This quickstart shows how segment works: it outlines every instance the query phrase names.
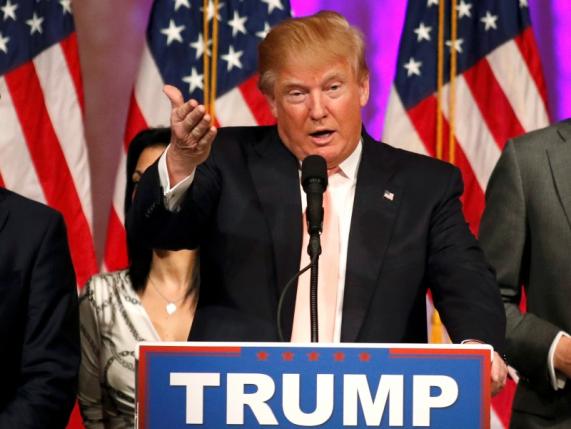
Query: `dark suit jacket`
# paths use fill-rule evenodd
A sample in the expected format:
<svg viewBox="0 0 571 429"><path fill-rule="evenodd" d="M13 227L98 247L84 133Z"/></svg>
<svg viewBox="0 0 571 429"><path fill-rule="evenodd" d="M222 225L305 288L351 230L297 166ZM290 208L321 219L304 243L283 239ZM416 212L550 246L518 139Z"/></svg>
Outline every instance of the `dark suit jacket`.
<svg viewBox="0 0 571 429"><path fill-rule="evenodd" d="M508 142L491 177L486 196L486 207L480 231L482 245L490 261L497 271L497 277L507 316L507 352L510 363L519 371L521 377L514 402L515 413L562 419L568 423L563 427L571 427L571 380L564 390L554 391L548 375L548 355L551 344L559 331L571 332L571 119L547 128L533 132ZM527 299L527 313L523 314L519 311L522 283L525 288ZM521 422L516 427L537 427Z"/></svg>
<svg viewBox="0 0 571 429"><path fill-rule="evenodd" d="M474 237L470 234L461 211L462 184L458 170L450 165L379 143L364 134L362 158L358 172L349 243L341 338L344 342L426 342L425 294L429 287L454 340L474 338L502 348L505 322L501 302L493 276ZM147 238L153 247L177 248L200 246L201 284L199 307L190 338L194 340L276 340L276 309L279 295L288 281L299 269L302 239L302 217L298 162L280 141L275 127L220 128L209 159L197 169L195 179L178 213L168 213L163 205L156 164L142 179L129 222L130 230ZM283 320L286 336L290 336L296 295L295 288L286 297ZM394 193L394 199L385 198L385 190Z"/></svg>
<svg viewBox="0 0 571 429"><path fill-rule="evenodd" d="M76 285L63 219L57 212L47 207L0 188L0 342L2 349L0 356L0 368L2 372L0 387L0 428L65 428L75 400L80 356Z"/></svg>

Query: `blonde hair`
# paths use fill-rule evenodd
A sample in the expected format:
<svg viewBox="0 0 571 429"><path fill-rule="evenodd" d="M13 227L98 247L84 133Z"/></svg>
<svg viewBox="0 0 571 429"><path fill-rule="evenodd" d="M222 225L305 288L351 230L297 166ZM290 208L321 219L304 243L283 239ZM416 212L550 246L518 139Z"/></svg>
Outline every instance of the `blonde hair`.
<svg viewBox="0 0 571 429"><path fill-rule="evenodd" d="M358 29L350 25L346 19L337 12L329 11L322 11L314 15L284 20L272 29L258 47L260 78L258 84L259 89L266 94L272 94L277 72L295 59L300 59L309 65L322 65L332 61L346 60L352 68L355 75L359 80L368 75L368 69L365 58L365 49L363 35Z"/></svg>

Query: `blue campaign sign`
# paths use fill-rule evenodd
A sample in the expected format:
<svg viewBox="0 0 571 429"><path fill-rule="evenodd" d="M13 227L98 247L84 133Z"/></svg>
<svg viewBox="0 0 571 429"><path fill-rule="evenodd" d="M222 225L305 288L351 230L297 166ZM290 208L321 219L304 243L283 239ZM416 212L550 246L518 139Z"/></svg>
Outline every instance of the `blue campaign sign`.
<svg viewBox="0 0 571 429"><path fill-rule="evenodd" d="M137 372L137 422L139 428L208 428L217 429L229 426L237 428L254 428L270 426L282 428L303 428L308 427L331 428L349 427L412 428L420 427L478 429L489 427L490 386L489 381L491 348L487 346L337 344L333 345L268 343L140 343Z"/></svg>

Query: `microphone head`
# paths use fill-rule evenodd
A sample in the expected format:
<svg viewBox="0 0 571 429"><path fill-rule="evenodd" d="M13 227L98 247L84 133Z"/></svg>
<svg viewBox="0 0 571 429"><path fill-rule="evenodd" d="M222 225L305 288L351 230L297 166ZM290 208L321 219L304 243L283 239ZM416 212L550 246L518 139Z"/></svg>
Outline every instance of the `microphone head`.
<svg viewBox="0 0 571 429"><path fill-rule="evenodd" d="M303 188L306 193L309 191L309 187L319 186L323 188L320 192L324 192L327 187L328 182L327 167L325 159L319 155L309 155L303 160L301 170L301 181Z"/></svg>

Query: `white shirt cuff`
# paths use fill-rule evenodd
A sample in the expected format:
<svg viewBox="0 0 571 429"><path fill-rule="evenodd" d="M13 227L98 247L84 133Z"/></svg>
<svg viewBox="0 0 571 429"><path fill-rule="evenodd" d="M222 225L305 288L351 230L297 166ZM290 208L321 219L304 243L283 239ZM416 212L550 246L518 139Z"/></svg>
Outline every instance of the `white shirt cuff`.
<svg viewBox="0 0 571 429"><path fill-rule="evenodd" d="M567 378L560 372L555 369L554 364L554 357L555 351L557 344L562 336L570 336L562 330L556 336L553 341L549 350L548 357L548 366L549 374L552 386L554 390L557 390L565 388Z"/></svg>
<svg viewBox="0 0 571 429"><path fill-rule="evenodd" d="M178 183L171 189L166 158L167 153L170 146L169 145L159 159L158 169L160 184L163 190L165 208L172 212L178 211L185 193L193 182L195 170L193 172Z"/></svg>

